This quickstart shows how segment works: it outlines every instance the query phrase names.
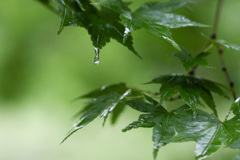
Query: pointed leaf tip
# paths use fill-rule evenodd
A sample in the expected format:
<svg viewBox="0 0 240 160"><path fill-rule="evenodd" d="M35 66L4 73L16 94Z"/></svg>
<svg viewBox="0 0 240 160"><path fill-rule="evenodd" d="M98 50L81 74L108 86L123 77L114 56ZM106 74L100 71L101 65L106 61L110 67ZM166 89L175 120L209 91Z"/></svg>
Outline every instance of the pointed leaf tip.
<svg viewBox="0 0 240 160"><path fill-rule="evenodd" d="M192 108L195 117L196 115L197 117L197 109L199 104L201 104L200 100L199 99L200 97L205 101L209 108L213 111L216 116L217 114L216 107L212 97L211 92L213 92L217 93L222 96L226 96L222 90L217 83L201 78L193 76L191 76L183 74L173 74L171 75L167 75L161 76L152 80L150 83L157 83L161 84L160 90L160 103L161 103L168 98L173 96L178 93L185 102Z"/></svg>
<svg viewBox="0 0 240 160"><path fill-rule="evenodd" d="M117 110L117 112L113 111L116 107L120 107L123 105L121 101L132 92L136 93L138 92L133 89L128 89L124 83L119 83L121 84L117 84L106 86L104 86L99 89L93 91L81 97L82 98L91 98L91 99L79 114L82 114L81 118L73 125L72 129L68 132L67 136L63 139L61 143L62 143L78 130L84 127L94 120L96 118L99 116L103 119L103 127L110 113L114 112L113 118L115 122L117 117L118 117L122 110Z"/></svg>
<svg viewBox="0 0 240 160"><path fill-rule="evenodd" d="M69 132L66 137L62 140L60 144L64 143L70 136L78 130L82 128L83 127L77 127L73 129L69 131Z"/></svg>
<svg viewBox="0 0 240 160"><path fill-rule="evenodd" d="M228 49L237 50L235 51L240 51L240 46L238 45L229 43L224 40L220 39L215 39L217 40L212 39L207 36L203 34L202 35L202 36L212 42L212 44L217 45L215 46L220 46L224 47Z"/></svg>
<svg viewBox="0 0 240 160"><path fill-rule="evenodd" d="M240 126L238 122L240 115L239 114L231 119L224 122L222 122L213 115L203 111L198 110L198 116L195 118L192 117L193 111L188 108L187 104L181 107L170 112L160 113L153 112L148 114L144 114L140 115L138 121L133 122L127 127L123 130L126 131L135 128L144 127L148 126L153 128L153 134L152 139L154 143L153 155L155 159L157 156L158 149L163 146L173 142L179 142L196 141L196 147L195 151L196 155L196 159L203 159L211 155L218 150L223 145L231 147L239 147L240 134L239 134Z"/></svg>

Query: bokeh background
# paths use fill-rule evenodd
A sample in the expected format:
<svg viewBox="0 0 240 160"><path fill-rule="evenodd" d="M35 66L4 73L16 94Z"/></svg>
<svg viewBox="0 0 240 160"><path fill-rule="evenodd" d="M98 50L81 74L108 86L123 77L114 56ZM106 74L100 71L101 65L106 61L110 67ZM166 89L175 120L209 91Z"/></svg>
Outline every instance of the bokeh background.
<svg viewBox="0 0 240 160"><path fill-rule="evenodd" d="M124 159L131 160L151 160L153 144L151 140L151 129L138 129L123 134L120 130L137 118L139 113L127 108L116 125L112 127L109 122L102 129L100 117L88 126L75 134L62 145L59 144L76 119L72 116L80 110L85 100L73 102L71 100L78 96L107 84L126 82L128 86L157 91L159 86L141 84L159 75L173 73L183 73L184 69L177 59L168 54L176 50L165 41L142 30L133 32L134 44L135 48L142 55L143 60L139 59L124 47L113 40L101 50L100 65L96 66L92 62L94 51L89 36L83 28L69 27L65 28L61 35L57 35L57 31L60 24L60 19L57 15L35 0L0 0L0 7L0 160L64 160L68 159L73 160L85 159L90 160L120 160ZM224 4L219 29L219 37L240 46L240 0L227 0ZM175 40L194 53L200 51L206 41L201 35L202 32L208 36L211 32L211 27L207 28L188 28L172 30ZM201 3L188 9L184 9L178 12L197 22L212 25L216 6L216 0L200 0ZM165 160L194 159L194 142L171 144L160 149L158 160ZM210 64L216 68L211 69L199 68L197 75L228 85L226 79L223 75L216 50L212 49L212 53L208 59ZM224 55L229 72L236 84L236 92L240 96L240 71L240 53L236 51L226 50ZM233 158L239 151L223 148L208 160L224 160ZM214 95L220 116L223 118L232 102ZM137 0L129 7L136 8L148 0Z"/></svg>

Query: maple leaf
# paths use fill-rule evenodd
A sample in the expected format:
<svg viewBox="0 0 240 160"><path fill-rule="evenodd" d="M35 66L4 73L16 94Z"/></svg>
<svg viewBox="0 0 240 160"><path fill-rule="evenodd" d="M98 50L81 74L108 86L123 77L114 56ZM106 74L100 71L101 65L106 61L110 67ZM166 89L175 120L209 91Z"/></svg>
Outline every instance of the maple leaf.
<svg viewBox="0 0 240 160"><path fill-rule="evenodd" d="M192 109L195 117L197 114L197 106L202 103L200 103L199 98L201 97L203 100L214 113L216 115L217 115L216 106L213 99L211 92L214 92L222 96L227 97L220 87L221 85L218 83L201 78L194 76L182 74L174 74L170 75L164 75L154 79L150 82L148 83L157 83L161 84L160 91L160 103L161 103L167 98L171 97L176 94L180 94L181 97Z"/></svg>

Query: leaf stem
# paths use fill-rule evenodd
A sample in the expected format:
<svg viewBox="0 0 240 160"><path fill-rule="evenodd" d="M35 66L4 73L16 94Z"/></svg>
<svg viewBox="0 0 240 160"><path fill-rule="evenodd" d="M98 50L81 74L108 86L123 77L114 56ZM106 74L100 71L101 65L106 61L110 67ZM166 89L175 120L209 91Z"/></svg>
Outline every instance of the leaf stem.
<svg viewBox="0 0 240 160"><path fill-rule="evenodd" d="M192 67L190 71L189 70L188 74L193 76L194 74L195 76L195 72L198 67L198 65L197 65L193 67Z"/></svg>
<svg viewBox="0 0 240 160"><path fill-rule="evenodd" d="M166 101L170 101L170 102L181 99L181 95L178 95L174 97L167 98Z"/></svg>

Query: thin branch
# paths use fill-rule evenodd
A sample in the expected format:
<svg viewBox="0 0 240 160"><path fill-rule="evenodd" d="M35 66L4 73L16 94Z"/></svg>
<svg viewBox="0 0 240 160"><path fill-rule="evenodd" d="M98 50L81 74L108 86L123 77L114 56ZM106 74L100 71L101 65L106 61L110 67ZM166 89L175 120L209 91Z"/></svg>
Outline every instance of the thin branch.
<svg viewBox="0 0 240 160"><path fill-rule="evenodd" d="M178 95L174 97L167 98L166 101L170 101L170 102L181 99L181 95Z"/></svg>
<svg viewBox="0 0 240 160"><path fill-rule="evenodd" d="M229 74L226 67L223 55L223 48L221 46L217 46L218 51L221 65L222 66L222 70L224 73L228 81L229 85L231 89L232 95L234 99L235 101L237 97L236 94L236 93L234 89L234 83ZM212 39L216 39L217 37L217 31L220 18L222 8L224 0L218 0L217 10L216 13L214 25L213 30L213 32L211 36ZM227 116L227 118L229 114L228 112Z"/></svg>
<svg viewBox="0 0 240 160"><path fill-rule="evenodd" d="M221 46L217 46L218 51L219 55L220 62L221 64L222 70L224 73L226 77L230 87L232 94L232 95L235 101L237 98L236 93L234 89L234 83L228 72L227 68L226 67L223 55L223 48ZM217 31L220 17L221 11L223 4L224 0L218 0L218 4L216 14L215 21L213 29L213 32L211 36L212 39L216 39L217 37ZM225 121L226 120L227 120L231 112L231 108L230 108L226 115Z"/></svg>
<svg viewBox="0 0 240 160"><path fill-rule="evenodd" d="M228 81L229 85L231 89L232 95L235 101L237 98L236 93L234 89L234 83L229 74L226 67L223 55L223 48L221 46L217 46L218 51L221 65L222 66L222 70L224 73ZM215 22L214 24L213 33L211 37L212 39L216 39L217 35L217 30L219 22L221 11L223 5L223 1L225 0L218 0L218 4L216 13Z"/></svg>
<svg viewBox="0 0 240 160"><path fill-rule="evenodd" d="M228 81L232 94L232 95L235 101L237 98L236 93L234 89L234 83L229 74L225 65L223 54L223 50L221 46L218 46L218 51L221 64L222 68L222 70L224 73ZM231 108L230 108L226 115L225 121L226 120L227 120L231 112Z"/></svg>
<svg viewBox="0 0 240 160"><path fill-rule="evenodd" d="M221 12L224 0L218 0L216 14L215 15L215 19L213 27L213 31L211 37L212 39L216 39L217 35L217 32L220 19Z"/></svg>
<svg viewBox="0 0 240 160"><path fill-rule="evenodd" d="M223 2L223 0L218 0L217 7L215 15L215 17L213 25L213 29L212 33L210 37L212 39L216 39L217 35L217 32L220 18ZM204 47L200 52L200 53L205 52L207 52L212 46L213 48L213 45L210 40L208 41L207 42ZM194 66L188 73L190 75L194 75L196 70L198 67L198 65Z"/></svg>
<svg viewBox="0 0 240 160"><path fill-rule="evenodd" d="M190 71L189 70L188 74L193 76L194 74L195 76L195 72L198 67L198 65L197 65L193 67L192 67Z"/></svg>
<svg viewBox="0 0 240 160"><path fill-rule="evenodd" d="M223 48L220 46L218 46L218 51L221 64L222 70L224 73L228 81L232 94L232 95L235 101L237 98L234 88L234 83L230 76L228 72L224 61L223 52Z"/></svg>

